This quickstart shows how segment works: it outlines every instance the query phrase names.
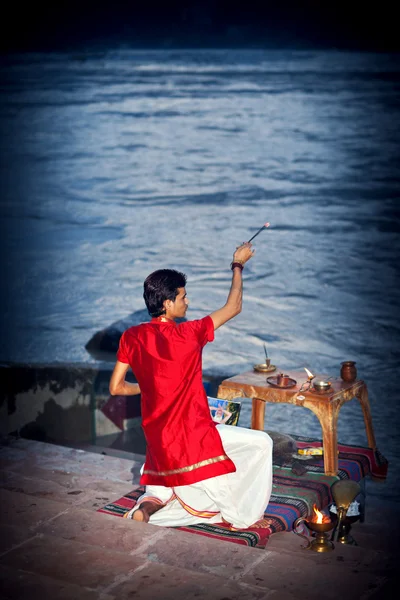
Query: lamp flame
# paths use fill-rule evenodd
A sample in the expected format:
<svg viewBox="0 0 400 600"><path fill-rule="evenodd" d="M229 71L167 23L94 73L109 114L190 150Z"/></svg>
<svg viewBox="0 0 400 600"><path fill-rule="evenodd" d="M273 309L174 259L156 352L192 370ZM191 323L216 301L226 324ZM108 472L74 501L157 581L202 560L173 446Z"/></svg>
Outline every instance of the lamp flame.
<svg viewBox="0 0 400 600"><path fill-rule="evenodd" d="M316 508L318 507L314 503L313 508L314 514L310 517L310 521L314 522L318 524L321 524L330 522L331 520L329 516L324 514Z"/></svg>
<svg viewBox="0 0 400 600"><path fill-rule="evenodd" d="M314 378L315 376L306 368L304 368L306 372L308 377L310 380Z"/></svg>

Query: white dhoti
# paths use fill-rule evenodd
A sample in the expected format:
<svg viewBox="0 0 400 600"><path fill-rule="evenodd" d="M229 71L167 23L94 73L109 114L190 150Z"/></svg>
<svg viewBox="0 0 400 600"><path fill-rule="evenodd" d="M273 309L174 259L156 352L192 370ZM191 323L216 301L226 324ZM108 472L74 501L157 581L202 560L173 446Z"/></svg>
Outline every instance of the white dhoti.
<svg viewBox="0 0 400 600"><path fill-rule="evenodd" d="M203 523L215 523L225 521L238 529L246 529L262 517L270 498L272 490L272 439L265 432L220 424L216 426L226 453L236 466L236 472L222 475L184 486L169 487L146 485L146 491L138 500L136 506L125 516L132 518L134 511L138 509L141 502L151 500L164 505L161 509L154 513L149 520L151 524L163 526L185 526Z"/></svg>

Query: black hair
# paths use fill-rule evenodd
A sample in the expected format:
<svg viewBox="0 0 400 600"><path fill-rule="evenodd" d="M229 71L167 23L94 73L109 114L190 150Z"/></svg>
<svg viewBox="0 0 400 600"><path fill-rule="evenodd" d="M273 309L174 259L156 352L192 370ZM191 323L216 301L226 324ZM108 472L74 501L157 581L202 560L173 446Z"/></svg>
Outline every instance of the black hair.
<svg viewBox="0 0 400 600"><path fill-rule="evenodd" d="M156 317L165 313L163 302L167 300L175 301L179 288L185 287L187 278L185 274L171 269L160 269L150 274L146 279L144 283L144 291L143 296L148 312L152 317Z"/></svg>

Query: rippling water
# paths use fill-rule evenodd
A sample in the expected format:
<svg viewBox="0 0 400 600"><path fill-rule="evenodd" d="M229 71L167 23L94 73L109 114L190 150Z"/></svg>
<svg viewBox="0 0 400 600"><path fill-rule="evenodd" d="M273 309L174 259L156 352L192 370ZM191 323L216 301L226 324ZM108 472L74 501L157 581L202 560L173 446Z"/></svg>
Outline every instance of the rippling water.
<svg viewBox="0 0 400 600"><path fill-rule="evenodd" d="M10 361L94 361L84 346L96 331L143 309L142 281L154 269L171 266L187 273L191 318L200 318L224 303L230 283L229 263L235 246L252 235L267 219L272 225L256 239L256 256L245 268L245 306L241 315L218 331L215 342L204 350L204 373L225 377L247 369L263 359L264 342L274 365L338 375L342 359L356 360L359 374L368 383L378 447L390 461L390 476L384 492L400 498L398 417L399 313L399 193L400 69L398 55L335 52L277 51L117 51L91 54L29 54L4 58L1 65L1 163L2 247L5 254L0 322L4 333L0 359ZM296 433L321 435L318 423L310 412L288 406L267 408L268 427ZM347 443L367 443L360 408L354 401L341 410L338 438ZM243 412L243 425L250 418L247 405Z"/></svg>

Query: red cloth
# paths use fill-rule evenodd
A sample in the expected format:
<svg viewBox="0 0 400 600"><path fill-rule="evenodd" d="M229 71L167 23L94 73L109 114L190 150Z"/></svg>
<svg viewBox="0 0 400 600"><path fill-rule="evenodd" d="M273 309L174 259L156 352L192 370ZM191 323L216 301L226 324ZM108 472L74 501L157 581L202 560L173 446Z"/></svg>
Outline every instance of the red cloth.
<svg viewBox="0 0 400 600"><path fill-rule="evenodd" d="M132 327L123 333L117 354L118 360L131 366L141 390L142 414L142 425L147 444L145 467L140 483L147 485L161 485L169 487L187 485L236 470L233 462L226 456L216 425L212 420L202 379L202 350L206 343L214 340L214 326L210 316L201 319L177 324L173 321L162 322L152 318L151 322Z"/></svg>

